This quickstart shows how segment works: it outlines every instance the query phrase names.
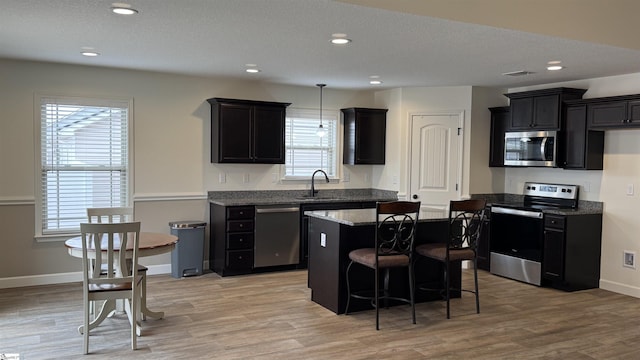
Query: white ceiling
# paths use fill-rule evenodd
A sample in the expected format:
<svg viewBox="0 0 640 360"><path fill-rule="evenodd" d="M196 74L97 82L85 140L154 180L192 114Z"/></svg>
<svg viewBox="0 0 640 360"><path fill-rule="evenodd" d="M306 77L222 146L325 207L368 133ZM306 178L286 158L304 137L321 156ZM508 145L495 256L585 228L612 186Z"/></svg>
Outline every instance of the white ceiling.
<svg viewBox="0 0 640 360"><path fill-rule="evenodd" d="M379 76L384 88L422 86L454 86L459 85L516 87L640 72L640 44L636 39L638 22L625 18L640 13L640 2L635 0L484 0L343 0L133 0L129 2L140 14L123 18L110 12L113 1L93 0L0 0L0 58L23 59L135 69L205 76L227 77L306 86L325 83L327 87L357 89L375 88L367 83L371 75ZM345 33L353 42L347 46L337 47L328 43L332 33ZM561 60L566 69L550 73L544 68L550 60ZM89 58L80 55L82 47L94 47L102 56ZM500 74L519 70L531 71L536 74L519 77L508 77ZM257 64L262 72L252 75L244 72L245 64ZM563 4L558 8L532 7L535 1L538 5Z"/></svg>

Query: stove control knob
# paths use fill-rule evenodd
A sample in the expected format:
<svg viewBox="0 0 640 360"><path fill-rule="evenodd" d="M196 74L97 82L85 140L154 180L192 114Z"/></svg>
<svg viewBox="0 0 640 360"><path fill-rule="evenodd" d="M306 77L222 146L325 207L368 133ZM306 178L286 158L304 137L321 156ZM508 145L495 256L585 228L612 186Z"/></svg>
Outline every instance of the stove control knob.
<svg viewBox="0 0 640 360"><path fill-rule="evenodd" d="M570 189L566 189L567 194L568 193L571 193L573 191Z"/></svg>

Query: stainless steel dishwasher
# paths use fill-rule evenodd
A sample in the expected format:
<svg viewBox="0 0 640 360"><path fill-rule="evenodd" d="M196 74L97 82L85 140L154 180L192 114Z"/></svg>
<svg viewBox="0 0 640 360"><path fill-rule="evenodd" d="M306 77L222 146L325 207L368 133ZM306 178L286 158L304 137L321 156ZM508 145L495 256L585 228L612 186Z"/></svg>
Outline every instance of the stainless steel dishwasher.
<svg viewBox="0 0 640 360"><path fill-rule="evenodd" d="M270 206L256 206L254 237L254 268L282 265L298 264L300 257L300 225L299 206L294 204Z"/></svg>

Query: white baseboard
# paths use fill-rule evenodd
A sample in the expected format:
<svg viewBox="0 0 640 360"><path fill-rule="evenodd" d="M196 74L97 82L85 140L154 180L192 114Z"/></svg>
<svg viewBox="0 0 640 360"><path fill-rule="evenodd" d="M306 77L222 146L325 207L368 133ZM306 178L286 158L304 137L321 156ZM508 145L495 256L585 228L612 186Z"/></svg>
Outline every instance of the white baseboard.
<svg viewBox="0 0 640 360"><path fill-rule="evenodd" d="M63 283L80 282L82 281L82 272L72 272L68 273L48 274L24 276L5 278L0 278L0 289L9 288L44 285L59 284ZM148 265L148 275L167 274L171 274L171 264L161 264L159 265Z"/></svg>
<svg viewBox="0 0 640 360"><path fill-rule="evenodd" d="M638 298L640 298L640 287L637 287L606 280L600 279L599 286L602 289Z"/></svg>

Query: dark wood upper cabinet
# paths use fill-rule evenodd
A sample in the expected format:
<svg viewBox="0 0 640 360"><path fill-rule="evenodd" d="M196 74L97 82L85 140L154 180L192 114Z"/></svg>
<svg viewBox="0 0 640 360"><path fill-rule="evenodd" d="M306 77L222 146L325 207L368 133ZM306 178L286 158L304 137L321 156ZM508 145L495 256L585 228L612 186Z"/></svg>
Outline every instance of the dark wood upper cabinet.
<svg viewBox="0 0 640 360"><path fill-rule="evenodd" d="M587 118L589 128L598 129L631 128L640 127L640 95L630 95L626 96L606 97L603 98L589 99Z"/></svg>
<svg viewBox="0 0 640 360"><path fill-rule="evenodd" d="M560 130L562 113L562 105L563 101L575 99L581 99L586 90L585 89L563 88L547 89L505 94L510 100L510 123L509 130L517 131L536 130Z"/></svg>
<svg viewBox="0 0 640 360"><path fill-rule="evenodd" d="M343 163L348 165L365 164L385 164L386 118L387 109L357 108L340 109L343 114L344 122Z"/></svg>
<svg viewBox="0 0 640 360"><path fill-rule="evenodd" d="M291 104L285 103L218 98L207 99L211 106L211 163L252 163L285 164L285 143L284 145L286 107Z"/></svg>
<svg viewBox="0 0 640 360"><path fill-rule="evenodd" d="M510 117L510 107L494 107L489 109L491 113L490 148L489 163L489 167L504 167L504 157L505 133L509 127Z"/></svg>
<svg viewBox="0 0 640 360"><path fill-rule="evenodd" d="M604 132L591 130L587 129L587 111L588 105L583 101L570 102L566 104L563 128L559 138L559 153L558 166L567 169L598 170L603 170L604 136Z"/></svg>

